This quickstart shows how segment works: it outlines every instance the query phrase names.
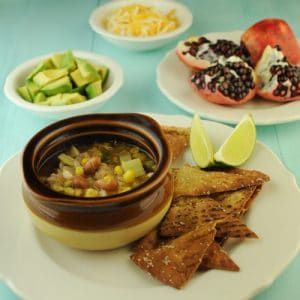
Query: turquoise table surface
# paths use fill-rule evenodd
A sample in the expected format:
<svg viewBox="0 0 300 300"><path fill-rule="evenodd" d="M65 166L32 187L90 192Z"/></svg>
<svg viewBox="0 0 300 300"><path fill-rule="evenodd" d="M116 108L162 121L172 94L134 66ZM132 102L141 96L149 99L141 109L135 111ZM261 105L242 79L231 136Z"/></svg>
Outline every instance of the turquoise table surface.
<svg viewBox="0 0 300 300"><path fill-rule="evenodd" d="M93 9L106 1L88 0L54 0L50 1L36 0L0 0L0 81L2 86L7 75L15 66L32 57L50 52L71 49L87 50L109 56L121 64L125 72L125 81L124 85L118 94L101 108L101 112L117 112L140 111L173 114L187 114L175 106L160 92L156 84L156 67L168 50L175 46L175 42L165 47L155 51L140 53L130 52L112 45L105 41L91 30L88 24L89 15ZM183 2L192 10L194 17L194 24L185 36L215 31L229 31L246 28L254 22L267 17L279 17L287 20L299 37L300 35L300 0L262 0L258 1L240 0L188 0ZM5 97L1 88L0 95L0 166L11 156L22 149L27 140L36 132L51 121L41 119L11 104ZM300 141L300 121L287 124L258 127L258 138L275 152L290 171L294 173L299 185L300 179L300 161L299 157ZM300 299L300 255L298 255L278 278L267 288L253 299L262 300ZM0 300L14 300L19 299L4 282L0 282Z"/></svg>

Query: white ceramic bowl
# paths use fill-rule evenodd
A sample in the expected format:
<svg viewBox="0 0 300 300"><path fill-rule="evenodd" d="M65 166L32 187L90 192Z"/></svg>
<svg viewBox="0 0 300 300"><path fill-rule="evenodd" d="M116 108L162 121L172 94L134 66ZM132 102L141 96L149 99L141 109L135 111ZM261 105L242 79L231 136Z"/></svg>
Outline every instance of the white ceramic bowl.
<svg viewBox="0 0 300 300"><path fill-rule="evenodd" d="M154 49L162 46L174 40L191 26L193 19L192 14L187 7L174 1L164 0L120 0L118 1L112 1L97 8L93 11L90 17L89 22L93 30L99 34L105 39L117 45L136 51L142 51ZM176 9L176 15L180 22L180 24L178 28L170 32L152 37L142 37L122 36L108 32L103 25L104 19L115 9L125 6L130 4L140 4L152 7L161 12L166 13L172 9Z"/></svg>
<svg viewBox="0 0 300 300"><path fill-rule="evenodd" d="M7 77L4 86L4 92L7 98L12 102L17 105L42 117L53 119L59 119L76 115L89 113L96 110L113 97L123 84L123 71L119 64L118 64L111 59L107 57L89 52L79 51L72 51L75 57L83 58L90 62L108 67L110 71L104 92L99 96L89 100L76 104L57 106L45 106L32 103L25 100L18 94L17 89L25 83L26 76L43 60L50 57L53 53L37 57L25 62L13 70Z"/></svg>

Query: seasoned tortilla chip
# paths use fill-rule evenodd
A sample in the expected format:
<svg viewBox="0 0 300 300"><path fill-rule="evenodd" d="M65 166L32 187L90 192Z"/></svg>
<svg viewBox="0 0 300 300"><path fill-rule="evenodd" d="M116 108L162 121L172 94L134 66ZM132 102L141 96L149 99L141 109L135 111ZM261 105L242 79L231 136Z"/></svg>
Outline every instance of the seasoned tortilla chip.
<svg viewBox="0 0 300 300"><path fill-rule="evenodd" d="M227 191L231 191L239 189L246 187L260 185L270 178L266 175L257 171L246 171L242 174L238 173L239 174L234 173L218 171L204 171L199 168L188 165L184 165L181 169L174 169L173 172L175 179L174 193L174 197L184 196L190 196L209 195L216 193Z"/></svg>
<svg viewBox="0 0 300 300"><path fill-rule="evenodd" d="M215 229L209 228L204 229L200 229L193 231L187 233L165 244L154 249L135 252L131 257L131 258L139 267L149 273L154 277L162 282L178 289L182 287L192 276L196 271L201 263L203 256L213 241L216 233Z"/></svg>
<svg viewBox="0 0 300 300"><path fill-rule="evenodd" d="M218 238L226 238L230 237L235 238L258 238L258 236L251 230L238 218L229 218L224 220L217 222L216 227L217 231L216 236Z"/></svg>
<svg viewBox="0 0 300 300"><path fill-rule="evenodd" d="M211 197L219 202L230 215L235 216L239 216L244 214L244 213L248 208L247 209L247 204L254 195L254 193L257 189L257 186L251 186L246 188L245 188L234 191L219 193L211 195Z"/></svg>
<svg viewBox="0 0 300 300"><path fill-rule="evenodd" d="M209 246L209 247L204 255L199 269L201 270L212 269L218 269L232 271L239 271L240 269L238 265L233 261L225 251L218 243L214 242Z"/></svg>
<svg viewBox="0 0 300 300"><path fill-rule="evenodd" d="M227 213L217 201L211 198L205 197L183 197L183 196L176 199L172 204L160 226L159 230L160 236L167 236L174 237L195 229L196 227L200 227L208 223L213 222L219 220L223 220L229 217Z"/></svg>
<svg viewBox="0 0 300 300"><path fill-rule="evenodd" d="M189 143L189 134L190 130L186 128L175 127L171 126L163 126L163 131L171 148L172 156L174 160L181 156L183 152L187 147Z"/></svg>

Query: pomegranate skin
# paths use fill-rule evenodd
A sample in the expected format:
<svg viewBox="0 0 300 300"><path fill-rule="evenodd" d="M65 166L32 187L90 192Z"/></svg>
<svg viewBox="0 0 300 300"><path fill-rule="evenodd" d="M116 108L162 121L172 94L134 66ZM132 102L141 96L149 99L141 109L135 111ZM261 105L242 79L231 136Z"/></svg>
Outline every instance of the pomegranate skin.
<svg viewBox="0 0 300 300"><path fill-rule="evenodd" d="M266 46L269 45L272 47L279 45L281 48L283 53L291 64L296 64L300 63L300 48L297 40L291 28L285 20L272 18L262 20L256 23L247 29L243 34L241 38L242 41L250 52L252 59L255 65L260 58Z"/></svg>
<svg viewBox="0 0 300 300"><path fill-rule="evenodd" d="M219 91L213 92L207 88L199 90L196 85L191 81L190 80L190 84L199 96L209 101L217 104L226 105L239 105L245 103L249 101L255 96L257 88L257 86L247 94L247 96L237 101L225 96L220 92Z"/></svg>
<svg viewBox="0 0 300 300"><path fill-rule="evenodd" d="M197 59L192 60L187 57L187 56L183 54L181 50L177 47L176 49L176 53L179 59L187 66L192 70L195 71L199 71L208 68L211 64L209 61L201 59Z"/></svg>
<svg viewBox="0 0 300 300"><path fill-rule="evenodd" d="M268 92L262 91L258 89L257 92L258 95L262 98L267 100L279 102L283 103L287 102L300 100L300 95L295 97L283 97L275 96L273 95L273 91Z"/></svg>

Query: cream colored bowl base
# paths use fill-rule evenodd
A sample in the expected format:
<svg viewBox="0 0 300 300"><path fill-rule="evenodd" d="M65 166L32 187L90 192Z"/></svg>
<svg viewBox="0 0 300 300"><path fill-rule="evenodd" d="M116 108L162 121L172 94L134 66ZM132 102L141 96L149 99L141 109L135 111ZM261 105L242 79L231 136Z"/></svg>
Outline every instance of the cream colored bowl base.
<svg viewBox="0 0 300 300"><path fill-rule="evenodd" d="M106 250L121 247L142 237L154 228L163 218L169 208L171 202L171 198L160 212L143 222L136 225L121 229L112 230L90 231L77 230L61 227L48 222L38 216L28 209L30 215L33 223L40 231L68 246L75 248L86 250Z"/></svg>

